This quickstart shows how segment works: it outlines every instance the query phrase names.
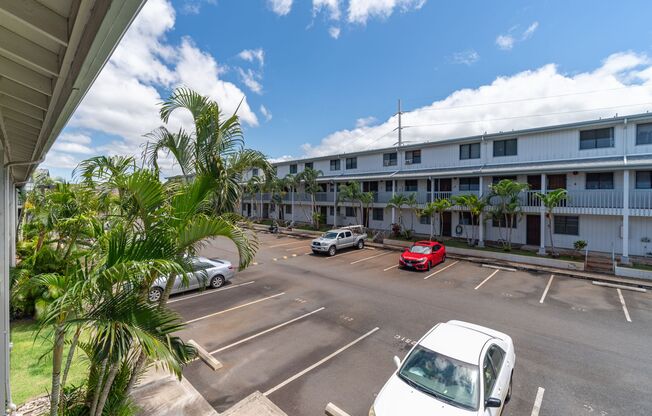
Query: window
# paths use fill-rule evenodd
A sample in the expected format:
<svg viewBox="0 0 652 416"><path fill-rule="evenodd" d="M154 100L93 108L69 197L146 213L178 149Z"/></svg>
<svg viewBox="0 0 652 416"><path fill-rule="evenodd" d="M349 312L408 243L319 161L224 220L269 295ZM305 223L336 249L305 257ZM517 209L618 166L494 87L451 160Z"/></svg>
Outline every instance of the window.
<svg viewBox="0 0 652 416"><path fill-rule="evenodd" d="M646 124L641 124L637 125L636 145L647 145L652 144L652 123L648 123Z"/></svg>
<svg viewBox="0 0 652 416"><path fill-rule="evenodd" d="M414 150L412 151L406 151L405 154L405 163L406 165L411 164L420 164L421 162L421 150Z"/></svg>
<svg viewBox="0 0 652 416"><path fill-rule="evenodd" d="M405 180L405 191L408 192L417 192L418 190L418 180Z"/></svg>
<svg viewBox="0 0 652 416"><path fill-rule="evenodd" d="M214 267L214 266L210 264L205 262L197 261L198 262L193 262L191 265L193 271L201 271Z"/></svg>
<svg viewBox="0 0 652 416"><path fill-rule="evenodd" d="M345 216L348 217L353 217L355 216L354 209L353 207L345 207Z"/></svg>
<svg viewBox="0 0 652 416"><path fill-rule="evenodd" d="M604 172L602 173L587 173L586 178L585 189L614 189L613 172Z"/></svg>
<svg viewBox="0 0 652 416"><path fill-rule="evenodd" d="M350 231L345 231L345 237L347 237L347 238L352 236L352 232Z"/></svg>
<svg viewBox="0 0 652 416"><path fill-rule="evenodd" d="M480 158L480 143L474 143L470 144L466 144L460 145L460 160L469 159L476 159Z"/></svg>
<svg viewBox="0 0 652 416"><path fill-rule="evenodd" d="M259 174L259 169L257 168L253 168L252 171L252 176L258 176Z"/></svg>
<svg viewBox="0 0 652 416"><path fill-rule="evenodd" d="M344 233L342 232L343 233L339 233L337 238L339 239L344 238Z"/></svg>
<svg viewBox="0 0 652 416"><path fill-rule="evenodd" d="M297 172L297 164L291 164L289 167L290 174L296 174Z"/></svg>
<svg viewBox="0 0 652 416"><path fill-rule="evenodd" d="M492 184L496 184L502 180L509 179L507 180L517 181L517 176L495 176L493 177L492 178Z"/></svg>
<svg viewBox="0 0 652 416"><path fill-rule="evenodd" d="M285 213L288 214L292 214L292 205L285 205Z"/></svg>
<svg viewBox="0 0 652 416"><path fill-rule="evenodd" d="M393 190L393 181L385 181L385 191L388 192L392 192Z"/></svg>
<svg viewBox="0 0 652 416"><path fill-rule="evenodd" d="M310 169L314 169L314 167L313 162L306 162L304 166L304 170Z"/></svg>
<svg viewBox="0 0 652 416"><path fill-rule="evenodd" d="M566 216L554 215L554 233L557 234L575 235L579 235L579 216Z"/></svg>
<svg viewBox="0 0 652 416"><path fill-rule="evenodd" d="M614 129L612 128L604 128L600 129L597 129L580 131L580 150L590 149L605 148L614 147L614 139L613 135Z"/></svg>
<svg viewBox="0 0 652 416"><path fill-rule="evenodd" d="M517 139L510 139L506 140L497 140L493 142L493 157L513 156L517 156Z"/></svg>
<svg viewBox="0 0 652 416"><path fill-rule="evenodd" d="M330 170L332 171L336 171L340 170L340 160L338 159L334 159L330 160Z"/></svg>
<svg viewBox="0 0 652 416"><path fill-rule="evenodd" d="M502 216L498 219L499 218L492 218L492 226L496 228L505 228L506 220L504 216ZM515 217L512 220L511 228L517 228L517 221Z"/></svg>
<svg viewBox="0 0 652 416"><path fill-rule="evenodd" d="M462 191L478 191L479 189L479 178L477 177L469 177L467 178L460 178L459 181L459 190Z"/></svg>
<svg viewBox="0 0 652 416"><path fill-rule="evenodd" d="M636 186L635 184L636 189L652 189L652 171L639 171L637 172L636 173Z"/></svg>
<svg viewBox="0 0 652 416"><path fill-rule="evenodd" d="M329 215L332 216L334 215L334 208L335 207L331 206L329 208Z"/></svg>
<svg viewBox="0 0 652 416"><path fill-rule="evenodd" d="M427 215L422 215L424 216L420 216L419 219L420 224L428 224L428 226L431 222L431 217Z"/></svg>
<svg viewBox="0 0 652 416"><path fill-rule="evenodd" d="M495 369L498 374L502 366L503 361L505 356L505 352L501 348L496 345L492 345L489 350L488 354Z"/></svg>
<svg viewBox="0 0 652 416"><path fill-rule="evenodd" d="M383 208L373 208L372 213L372 219L375 221L383 221L384 212Z"/></svg>
<svg viewBox="0 0 652 416"><path fill-rule="evenodd" d="M463 225L470 225L471 223L471 216L470 212L466 211L463 211L459 213L459 220L458 224ZM478 220L480 219L476 217L474 220L474 224L472 225L478 225Z"/></svg>
<svg viewBox="0 0 652 416"><path fill-rule="evenodd" d="M496 370L494 368L489 355L487 355L484 360L483 367L484 389L484 395L485 399L490 398L497 378Z"/></svg>
<svg viewBox="0 0 652 416"><path fill-rule="evenodd" d="M346 158L346 168L347 170L352 169L357 169L357 157L349 157L351 158Z"/></svg>
<svg viewBox="0 0 652 416"><path fill-rule="evenodd" d="M397 164L397 154L398 153L395 152L391 153L387 153L383 154L383 166L396 166Z"/></svg>

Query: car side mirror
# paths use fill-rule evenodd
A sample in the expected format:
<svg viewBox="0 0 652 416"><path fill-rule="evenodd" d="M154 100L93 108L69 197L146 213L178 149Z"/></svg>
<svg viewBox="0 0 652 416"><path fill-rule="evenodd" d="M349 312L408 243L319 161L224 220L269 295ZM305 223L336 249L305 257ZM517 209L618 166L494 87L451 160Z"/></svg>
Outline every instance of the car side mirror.
<svg viewBox="0 0 652 416"><path fill-rule="evenodd" d="M501 407L502 403L500 399L492 397L488 399L487 399L485 403L485 408L497 408Z"/></svg>
<svg viewBox="0 0 652 416"><path fill-rule="evenodd" d="M397 369L400 369L401 365L401 362L399 358L400 357L394 356L393 359L395 366L396 364Z"/></svg>

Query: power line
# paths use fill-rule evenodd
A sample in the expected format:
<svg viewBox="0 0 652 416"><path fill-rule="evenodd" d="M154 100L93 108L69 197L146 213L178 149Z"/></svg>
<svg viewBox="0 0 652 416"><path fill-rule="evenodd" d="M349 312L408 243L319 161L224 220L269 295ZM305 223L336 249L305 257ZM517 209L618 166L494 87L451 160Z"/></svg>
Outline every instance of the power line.
<svg viewBox="0 0 652 416"><path fill-rule="evenodd" d="M403 126L403 129L419 127L425 127L446 125L480 123L490 121L499 121L525 118L538 117L542 117L556 115L570 114L575 113L596 111L614 109L618 108L648 105L652 104L652 102L643 103L605 107L581 110L577 110L542 114L535 114L519 116L507 117L490 119L461 121L424 124Z"/></svg>

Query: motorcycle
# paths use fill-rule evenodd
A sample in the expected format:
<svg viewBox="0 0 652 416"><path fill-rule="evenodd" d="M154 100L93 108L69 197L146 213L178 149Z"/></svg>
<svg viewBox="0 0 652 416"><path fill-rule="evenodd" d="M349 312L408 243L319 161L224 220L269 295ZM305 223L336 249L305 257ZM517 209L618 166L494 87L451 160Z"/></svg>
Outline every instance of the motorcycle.
<svg viewBox="0 0 652 416"><path fill-rule="evenodd" d="M272 222L274 223L270 224L268 231L273 234L278 234L279 230L278 224L276 222Z"/></svg>

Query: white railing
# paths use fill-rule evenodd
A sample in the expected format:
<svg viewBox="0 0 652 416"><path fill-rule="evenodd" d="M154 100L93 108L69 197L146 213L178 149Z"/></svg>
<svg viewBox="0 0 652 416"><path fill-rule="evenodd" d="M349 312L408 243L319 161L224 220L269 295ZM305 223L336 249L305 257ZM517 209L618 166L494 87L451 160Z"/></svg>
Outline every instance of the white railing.
<svg viewBox="0 0 652 416"><path fill-rule="evenodd" d="M629 207L631 209L652 209L652 190L646 190L636 189L634 190L630 190Z"/></svg>

